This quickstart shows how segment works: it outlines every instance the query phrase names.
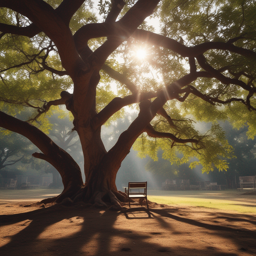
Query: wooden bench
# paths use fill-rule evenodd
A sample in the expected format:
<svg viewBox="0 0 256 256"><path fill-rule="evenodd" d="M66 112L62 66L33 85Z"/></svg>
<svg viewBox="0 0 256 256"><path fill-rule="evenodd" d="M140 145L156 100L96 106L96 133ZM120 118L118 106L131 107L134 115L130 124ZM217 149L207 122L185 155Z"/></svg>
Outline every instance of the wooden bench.
<svg viewBox="0 0 256 256"><path fill-rule="evenodd" d="M244 188L253 188L255 191L256 185L256 176L240 176L239 179L240 187L243 191Z"/></svg>
<svg viewBox="0 0 256 256"><path fill-rule="evenodd" d="M147 182L128 182L128 188L125 188L125 192L128 196L129 199L137 199L141 199L141 203L143 199L146 199L147 208L148 208L147 193ZM129 201L129 208L130 206L130 200Z"/></svg>
<svg viewBox="0 0 256 256"><path fill-rule="evenodd" d="M10 184L6 186L9 188L13 188L14 190L17 186L17 180L12 179L11 178L10 183Z"/></svg>
<svg viewBox="0 0 256 256"><path fill-rule="evenodd" d="M211 182L213 183L208 183L210 184L206 185L206 189L215 190L221 190L221 185L217 185L217 182Z"/></svg>

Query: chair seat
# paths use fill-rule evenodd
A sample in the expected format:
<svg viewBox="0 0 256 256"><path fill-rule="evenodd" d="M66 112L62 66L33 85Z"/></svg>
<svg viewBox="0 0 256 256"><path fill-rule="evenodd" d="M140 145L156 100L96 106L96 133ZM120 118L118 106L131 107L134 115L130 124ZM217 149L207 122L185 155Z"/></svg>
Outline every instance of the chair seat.
<svg viewBox="0 0 256 256"><path fill-rule="evenodd" d="M134 195L129 194L129 197L134 198L144 198L147 196L143 194L139 195L138 194Z"/></svg>

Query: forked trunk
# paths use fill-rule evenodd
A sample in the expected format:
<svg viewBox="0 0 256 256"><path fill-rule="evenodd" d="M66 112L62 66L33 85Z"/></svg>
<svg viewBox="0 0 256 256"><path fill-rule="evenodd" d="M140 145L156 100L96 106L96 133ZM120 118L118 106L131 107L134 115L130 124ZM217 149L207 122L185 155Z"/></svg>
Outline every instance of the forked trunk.
<svg viewBox="0 0 256 256"><path fill-rule="evenodd" d="M85 186L83 194L83 200L89 201L96 204L101 206L106 204L102 201L119 201L115 198L114 194L118 195L119 199L124 200L123 194L120 196L115 183L116 179L116 175L121 163L117 160L113 154L112 155L107 152L102 141L99 127L96 131L89 125L76 127L79 135L82 146L84 157L84 171L86 179ZM87 121L86 123L88 124L92 123Z"/></svg>

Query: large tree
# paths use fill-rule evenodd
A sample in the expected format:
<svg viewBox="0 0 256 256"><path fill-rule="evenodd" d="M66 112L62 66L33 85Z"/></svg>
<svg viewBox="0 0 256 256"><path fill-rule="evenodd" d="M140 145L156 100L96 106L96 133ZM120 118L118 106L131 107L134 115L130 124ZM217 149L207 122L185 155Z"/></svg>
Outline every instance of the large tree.
<svg viewBox="0 0 256 256"><path fill-rule="evenodd" d="M207 133L202 135L193 124L193 120L214 121L231 117L234 110L254 117L255 103L255 38L255 2L247 0L229 1L176 0L170 1L151 0L125 1L121 0L99 1L100 18L90 12L91 7L89 1L79 0L48 1L36 0L0 0L1 14L0 29L1 33L1 99L5 112L0 112L0 126L11 131L19 133L31 140L41 151L32 156L45 160L54 166L62 176L64 191L55 199L58 203L67 197L92 201L98 205L104 205L106 200L118 206L120 201L125 200L125 195L116 188L115 181L116 175L123 160L136 140L137 148L154 156L159 146L165 151L164 156L174 162L181 163L188 161L192 157L197 157L198 161L190 165L193 167L200 162L206 171L213 170L214 166L222 170L228 168L224 157L231 157L232 151L220 127L215 123ZM53 106L64 104L74 117L73 123L81 142L84 158L84 171L87 182L83 185L80 168L69 154L58 146L44 133L34 126L7 114L7 104L15 104L38 109L38 115L32 119L43 121L43 113L49 111ZM101 127L116 113L122 108L135 103L139 106L139 115L121 135L113 147L107 151L101 139ZM118 81L120 86L118 97L111 98L108 93L110 78ZM152 28L143 21L154 13L159 25L159 33L152 32ZM134 58L136 47L147 47L148 59L140 60ZM60 94L60 99L53 98L60 88L64 89ZM65 89L72 85L73 93Z"/></svg>

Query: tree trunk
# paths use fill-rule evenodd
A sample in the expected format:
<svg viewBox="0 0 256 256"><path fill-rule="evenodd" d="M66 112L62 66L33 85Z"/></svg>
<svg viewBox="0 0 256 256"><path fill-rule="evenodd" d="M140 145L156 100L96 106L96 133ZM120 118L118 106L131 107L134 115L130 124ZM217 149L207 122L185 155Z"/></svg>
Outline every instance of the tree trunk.
<svg viewBox="0 0 256 256"><path fill-rule="evenodd" d="M82 146L84 157L84 171L86 179L85 186L83 194L84 195L83 199L94 203L99 206L107 206L103 201L107 200L111 202L117 206L120 206L120 203L114 194L118 195L119 199L124 200L126 199L122 194L118 192L115 182L117 172L120 166L117 162L114 155L111 157L107 152L102 141L99 127L96 131L89 125L87 126L82 126L76 127L79 135ZM92 123L87 121L86 123Z"/></svg>

